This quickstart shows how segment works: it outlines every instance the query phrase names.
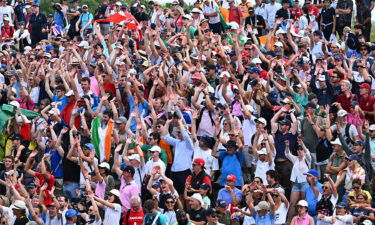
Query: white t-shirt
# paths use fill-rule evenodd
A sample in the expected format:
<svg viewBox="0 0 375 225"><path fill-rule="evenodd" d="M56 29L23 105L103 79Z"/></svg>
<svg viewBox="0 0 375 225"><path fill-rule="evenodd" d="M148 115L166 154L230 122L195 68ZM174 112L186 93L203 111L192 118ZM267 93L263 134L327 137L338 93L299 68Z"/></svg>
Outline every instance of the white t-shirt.
<svg viewBox="0 0 375 225"><path fill-rule="evenodd" d="M96 218L93 223L90 224L93 225L101 225L102 224L102 220L100 218L97 222ZM87 215L85 219L87 223L88 222L90 221L90 217Z"/></svg>
<svg viewBox="0 0 375 225"><path fill-rule="evenodd" d="M116 203L113 203L114 207L114 209L113 209L109 207L105 207L105 216L103 224L109 224L107 225L114 224L119 224L121 217L121 205Z"/></svg>
<svg viewBox="0 0 375 225"><path fill-rule="evenodd" d="M202 10L205 15L205 13L207 14L211 14L217 11L214 9L218 8L218 5L214 2L212 0L212 3L210 2L209 6L208 6L204 4L203 6L203 10ZM218 15L214 17L210 17L208 18L209 22L209 24L215 24L220 22L220 16L218 13Z"/></svg>
<svg viewBox="0 0 375 225"><path fill-rule="evenodd" d="M282 8L281 4L276 2L272 5L271 3L267 4L266 4L265 8L267 16L267 17L263 19L266 19L271 30L274 26L275 25L275 21L276 13L278 10Z"/></svg>
<svg viewBox="0 0 375 225"><path fill-rule="evenodd" d="M256 124L254 120L256 118L253 116L252 115L250 119L244 119L242 127L242 129L244 136L244 145L247 146L252 146L251 139L254 134L255 134L256 130Z"/></svg>
<svg viewBox="0 0 375 225"><path fill-rule="evenodd" d="M13 26L12 20L12 16L14 13L14 11L12 7L7 5L3 6L1 6L0 9L0 27L2 26L3 22L4 15L6 14L11 20L9 24L11 25L9 26Z"/></svg>
<svg viewBox="0 0 375 225"><path fill-rule="evenodd" d="M215 92L215 97L219 99L219 100L222 105L228 104L227 103L224 98L222 94L222 91L224 86L225 85L221 84L217 86ZM226 93L229 99L233 99L234 97L233 89L238 89L238 87L237 86L233 84L229 84L227 87L227 93Z"/></svg>
<svg viewBox="0 0 375 225"><path fill-rule="evenodd" d="M62 216L60 219L57 215L51 219L50 217L49 210L47 210L46 217L46 223L44 224L53 225L60 225L64 223L60 220L62 220Z"/></svg>
<svg viewBox="0 0 375 225"><path fill-rule="evenodd" d="M287 208L284 202L280 205L280 206L275 212L275 225L279 225L284 224L286 223L286 219L288 210L288 206Z"/></svg>
<svg viewBox="0 0 375 225"><path fill-rule="evenodd" d="M196 158L200 158L204 159L205 163L205 171L207 175L210 175L211 171L219 170L219 166L218 159L214 157L211 155L212 151L211 149L205 150L201 149L199 146L199 141L197 141L194 147L193 160Z"/></svg>
<svg viewBox="0 0 375 225"><path fill-rule="evenodd" d="M155 166L160 166L161 170L162 173L165 174L166 167L164 162L160 159L156 162L152 161L154 160L149 160L145 165L144 170L145 168L145 174L151 174L152 170Z"/></svg>
<svg viewBox="0 0 375 225"><path fill-rule="evenodd" d="M266 173L269 169L270 170L274 169L274 165L273 161L271 165L266 161L262 162L261 160L257 160L256 165L255 177L259 177L263 180L263 184L266 185L268 185L266 178Z"/></svg>

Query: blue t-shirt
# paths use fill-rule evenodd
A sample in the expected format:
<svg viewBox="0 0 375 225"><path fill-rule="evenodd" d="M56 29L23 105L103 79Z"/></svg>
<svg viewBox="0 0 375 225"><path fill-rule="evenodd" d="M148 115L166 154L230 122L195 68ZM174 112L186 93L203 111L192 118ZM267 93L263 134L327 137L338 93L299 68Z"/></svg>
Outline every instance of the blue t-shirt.
<svg viewBox="0 0 375 225"><path fill-rule="evenodd" d="M93 20L93 15L90 13L83 13L82 15L81 13L80 20L81 18L80 28L84 27L89 21L90 19ZM93 29L92 22L91 22L89 26L86 27L86 30L89 30Z"/></svg>
<svg viewBox="0 0 375 225"><path fill-rule="evenodd" d="M308 212L311 217L316 216L316 206L318 202L318 198L315 195L310 185L305 191L305 198L308 203ZM316 186L319 192L321 193L323 192L322 188L322 184L317 181L316 182Z"/></svg>
<svg viewBox="0 0 375 225"><path fill-rule="evenodd" d="M254 215L255 216L253 216L255 220L257 225L274 225L275 223L275 215L270 213L269 211L267 214L263 216L259 216L258 212L256 210Z"/></svg>
<svg viewBox="0 0 375 225"><path fill-rule="evenodd" d="M56 11L54 15L54 23L62 27L62 28L66 27L64 25L64 23L65 18L63 12L58 12Z"/></svg>
<svg viewBox="0 0 375 225"><path fill-rule="evenodd" d="M50 153L51 157L51 174L56 178L61 178L63 177L62 162L62 158L58 152L57 150L51 151L53 150L49 147L46 147L45 149L45 153Z"/></svg>
<svg viewBox="0 0 375 225"><path fill-rule="evenodd" d="M226 151L220 151L219 154L219 158L222 162L222 173L220 185L224 186L226 182L226 177L231 174L236 176L236 185L234 186L242 186L242 173L241 166L243 161L243 157L244 157L242 152L238 152L236 151L229 155Z"/></svg>
<svg viewBox="0 0 375 225"><path fill-rule="evenodd" d="M228 205L233 203L232 199L231 194L226 188L223 188L219 190L217 199L224 200L226 203ZM234 191L234 193L237 199L241 200L242 198L242 191L237 188L235 188Z"/></svg>
<svg viewBox="0 0 375 225"><path fill-rule="evenodd" d="M145 99L143 103L144 104L140 103L138 105L138 112L139 116L140 114L141 116L144 111L144 116L145 118L148 114L149 107L147 102ZM134 110L135 106L134 99L132 94L130 94L128 102L130 109L129 114L131 114ZM132 131L136 131L136 121L134 117L131 122L131 129Z"/></svg>
<svg viewBox="0 0 375 225"><path fill-rule="evenodd" d="M64 96L64 97L60 99L58 96L54 95L52 99L52 102L60 102L62 103L58 106L56 107L59 109L60 113L61 113L65 105L68 104L68 100L66 96Z"/></svg>

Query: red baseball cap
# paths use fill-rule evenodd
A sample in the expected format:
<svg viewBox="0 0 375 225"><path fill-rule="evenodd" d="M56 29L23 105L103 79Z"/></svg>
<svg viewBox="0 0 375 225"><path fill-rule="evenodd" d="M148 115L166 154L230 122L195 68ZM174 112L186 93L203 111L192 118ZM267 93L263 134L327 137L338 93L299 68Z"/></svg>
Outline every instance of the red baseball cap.
<svg viewBox="0 0 375 225"><path fill-rule="evenodd" d="M196 158L195 160L194 158L193 164L195 164L199 165L203 167L205 166L205 162L204 159L200 158Z"/></svg>
<svg viewBox="0 0 375 225"><path fill-rule="evenodd" d="M371 88L369 84L368 83L364 83L358 86L361 88L364 88L370 91L371 91Z"/></svg>
<svg viewBox="0 0 375 225"><path fill-rule="evenodd" d="M231 174L227 176L226 179L227 181L231 181L236 182L236 176Z"/></svg>

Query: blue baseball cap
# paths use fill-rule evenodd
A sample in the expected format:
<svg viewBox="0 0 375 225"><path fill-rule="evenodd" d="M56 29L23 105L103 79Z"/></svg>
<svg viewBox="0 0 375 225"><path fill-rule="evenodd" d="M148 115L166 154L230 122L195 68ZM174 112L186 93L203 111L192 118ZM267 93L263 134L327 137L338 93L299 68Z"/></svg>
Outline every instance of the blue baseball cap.
<svg viewBox="0 0 375 225"><path fill-rule="evenodd" d="M318 171L314 170L315 169L311 169L306 173L303 174L306 175L311 175L316 177L319 178L319 174Z"/></svg>
<svg viewBox="0 0 375 225"><path fill-rule="evenodd" d="M354 145L359 145L364 146L365 143L363 142L365 141L359 140L355 142Z"/></svg>
<svg viewBox="0 0 375 225"><path fill-rule="evenodd" d="M94 145L90 143L88 143L83 146L86 148L92 150L94 149Z"/></svg>
<svg viewBox="0 0 375 225"><path fill-rule="evenodd" d="M35 188L36 187L34 183L31 183L27 185L26 188Z"/></svg>
<svg viewBox="0 0 375 225"><path fill-rule="evenodd" d="M255 73L260 74L261 71L260 70L258 67L253 67L249 69L248 72L249 73Z"/></svg>
<svg viewBox="0 0 375 225"><path fill-rule="evenodd" d="M70 209L66 211L65 217L68 218L72 218L72 217L80 215L80 213L73 209Z"/></svg>
<svg viewBox="0 0 375 225"><path fill-rule="evenodd" d="M55 48L51 45L47 45L45 48L45 52L48 53L50 53L51 49Z"/></svg>
<svg viewBox="0 0 375 225"><path fill-rule="evenodd" d="M359 156L355 154L351 154L349 157L345 157L346 160L351 161L355 160L356 161L360 161L360 160Z"/></svg>
<svg viewBox="0 0 375 225"><path fill-rule="evenodd" d="M341 202L337 204L336 207L337 208L347 208L347 204L343 202Z"/></svg>
<svg viewBox="0 0 375 225"><path fill-rule="evenodd" d="M224 200L217 200L216 205L217 207L224 208L226 207L226 201Z"/></svg>

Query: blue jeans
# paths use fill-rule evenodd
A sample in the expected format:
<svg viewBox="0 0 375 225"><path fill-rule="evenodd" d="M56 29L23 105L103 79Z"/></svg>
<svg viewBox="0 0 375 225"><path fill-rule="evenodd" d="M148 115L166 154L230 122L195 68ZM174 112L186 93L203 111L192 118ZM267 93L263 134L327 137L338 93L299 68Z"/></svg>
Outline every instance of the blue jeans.
<svg viewBox="0 0 375 225"><path fill-rule="evenodd" d="M63 191L64 195L66 195L69 199L73 198L77 198L77 195L76 190L79 189L79 183L70 183L66 184L63 184Z"/></svg>
<svg viewBox="0 0 375 225"><path fill-rule="evenodd" d="M306 188L310 185L306 182L301 182L303 183L294 183L292 187L292 192L305 192Z"/></svg>

